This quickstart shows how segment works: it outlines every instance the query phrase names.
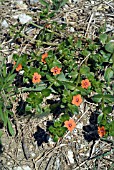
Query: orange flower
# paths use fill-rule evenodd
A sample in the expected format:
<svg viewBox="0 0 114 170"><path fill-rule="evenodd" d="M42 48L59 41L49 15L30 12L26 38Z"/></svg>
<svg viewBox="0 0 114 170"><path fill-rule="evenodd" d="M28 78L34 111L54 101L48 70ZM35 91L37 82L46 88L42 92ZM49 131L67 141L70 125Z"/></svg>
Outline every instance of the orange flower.
<svg viewBox="0 0 114 170"><path fill-rule="evenodd" d="M73 96L72 104L77 105L75 106L79 106L82 102L82 99L80 94L79 94L75 96Z"/></svg>
<svg viewBox="0 0 114 170"><path fill-rule="evenodd" d="M91 84L89 80L87 79L83 80L81 82L82 89L83 88L87 89L90 85L91 87Z"/></svg>
<svg viewBox="0 0 114 170"><path fill-rule="evenodd" d="M18 64L17 68L16 66L16 71L18 71L22 70L22 65L20 64ZM14 60L13 65L16 65L16 62Z"/></svg>
<svg viewBox="0 0 114 170"><path fill-rule="evenodd" d="M103 125L102 127L98 127L98 133L100 137L103 137L106 133L106 131Z"/></svg>
<svg viewBox="0 0 114 170"><path fill-rule="evenodd" d="M65 127L67 127L69 131L72 131L76 126L76 124L73 119L68 120L70 121L65 121L64 123Z"/></svg>
<svg viewBox="0 0 114 170"><path fill-rule="evenodd" d="M32 81L34 83L39 83L41 80L40 81L41 75L36 72L35 72L33 76Z"/></svg>
<svg viewBox="0 0 114 170"><path fill-rule="evenodd" d="M59 68L56 66L57 67L53 67L51 70L51 71L53 74L54 75L60 74L61 70L61 68Z"/></svg>
<svg viewBox="0 0 114 170"><path fill-rule="evenodd" d="M42 61L45 65L46 61L44 60L48 57L48 53L44 53L42 56L41 62Z"/></svg>

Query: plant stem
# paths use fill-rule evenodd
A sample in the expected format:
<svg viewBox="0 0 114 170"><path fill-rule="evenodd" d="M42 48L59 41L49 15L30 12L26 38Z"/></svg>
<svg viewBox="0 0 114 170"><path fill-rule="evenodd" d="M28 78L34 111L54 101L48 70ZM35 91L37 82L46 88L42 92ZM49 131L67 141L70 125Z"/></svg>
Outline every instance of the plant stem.
<svg viewBox="0 0 114 170"><path fill-rule="evenodd" d="M61 37L61 35L60 34L49 29L47 29L45 30L51 33L53 33L58 36ZM43 29L45 28L42 26L38 26L40 25L35 24L32 22L30 22L30 24L38 28Z"/></svg>

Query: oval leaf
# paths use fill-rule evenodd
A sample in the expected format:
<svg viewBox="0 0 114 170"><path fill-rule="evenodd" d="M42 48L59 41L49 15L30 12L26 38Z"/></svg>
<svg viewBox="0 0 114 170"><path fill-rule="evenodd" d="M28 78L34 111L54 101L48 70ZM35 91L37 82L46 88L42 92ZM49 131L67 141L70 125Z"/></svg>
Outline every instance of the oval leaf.
<svg viewBox="0 0 114 170"><path fill-rule="evenodd" d="M105 50L111 53L113 53L114 51L114 42L110 42L105 45Z"/></svg>
<svg viewBox="0 0 114 170"><path fill-rule="evenodd" d="M113 72L111 68L107 68L104 75L105 80L109 82L112 77L114 76Z"/></svg>
<svg viewBox="0 0 114 170"><path fill-rule="evenodd" d="M97 103L101 102L103 95L101 94L96 94L98 95L94 95L92 98L92 100L95 102L99 102Z"/></svg>
<svg viewBox="0 0 114 170"><path fill-rule="evenodd" d="M50 89L44 89L41 91L42 95L46 97L50 95L51 91Z"/></svg>
<svg viewBox="0 0 114 170"><path fill-rule="evenodd" d="M9 119L8 120L8 128L9 132L13 137L14 135L14 130Z"/></svg>

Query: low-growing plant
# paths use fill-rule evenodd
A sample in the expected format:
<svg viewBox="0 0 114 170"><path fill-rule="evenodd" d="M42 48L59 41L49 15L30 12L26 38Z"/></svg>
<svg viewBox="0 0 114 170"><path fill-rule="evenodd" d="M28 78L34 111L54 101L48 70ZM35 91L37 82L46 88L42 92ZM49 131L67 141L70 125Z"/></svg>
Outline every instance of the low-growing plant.
<svg viewBox="0 0 114 170"><path fill-rule="evenodd" d="M79 113L80 105L85 102L85 100L97 103L99 109L101 113L98 117L98 132L100 137L104 136L114 136L114 124L113 117L111 113L113 109L114 97L113 91L114 91L113 79L114 77L114 42L110 36L105 33L100 33L96 39L91 40L74 34L74 35L67 36L58 43L55 44L51 42L54 38L54 36L59 37L59 33L56 32L56 28L57 24L52 23L50 28L43 27L41 31L46 33L44 34L39 34L38 40L36 40L36 44L38 48L44 47L46 45L56 45L56 49L45 51L44 53L40 53L34 52L29 55L25 54L20 55L14 54L12 58L12 64L13 66L11 71L7 72L6 65L5 63L2 64L1 68L0 99L1 99L0 106L0 118L3 122L4 126L8 126L10 133L13 134L13 130L11 127L11 123L8 115L12 115L11 108L10 96L13 96L15 91L18 93L28 92L28 96L26 100L26 105L25 110L26 114L29 113L36 115L43 115L50 114L54 113L59 118L54 120L53 125L48 128L48 130L54 139L56 141L63 136L68 128L74 124L71 124L65 127L65 121L70 121L70 117L74 115ZM21 73L21 81L19 85L15 83L20 75ZM50 95L53 96L51 100L49 99ZM59 116L62 112L63 116ZM102 129L105 132L101 133ZM63 28L61 27L59 31Z"/></svg>
<svg viewBox="0 0 114 170"><path fill-rule="evenodd" d="M0 64L0 123L3 124L4 127L6 127L11 135L14 135L14 131L12 127L12 125L10 119L12 115L13 117L13 114L11 110L12 108L12 95L13 97L15 96L15 92L16 90L14 84L13 86L13 82L15 78L16 74L14 73L14 69L15 69L17 65L15 65L15 66L10 73L8 71L6 65L6 61L4 60L2 60ZM2 136L2 131L0 131L0 136Z"/></svg>

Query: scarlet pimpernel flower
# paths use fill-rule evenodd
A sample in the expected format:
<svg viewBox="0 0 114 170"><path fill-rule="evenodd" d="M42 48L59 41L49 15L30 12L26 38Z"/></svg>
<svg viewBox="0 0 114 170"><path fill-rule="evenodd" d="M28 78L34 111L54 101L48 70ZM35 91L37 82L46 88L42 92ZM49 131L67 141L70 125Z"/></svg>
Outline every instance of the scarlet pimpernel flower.
<svg viewBox="0 0 114 170"><path fill-rule="evenodd" d="M33 74L32 82L35 84L40 82L41 80L41 75L36 72Z"/></svg>
<svg viewBox="0 0 114 170"><path fill-rule="evenodd" d="M74 129L76 126L76 124L73 119L68 120L70 121L66 121L64 122L65 128L66 126L69 131L75 130Z"/></svg>
<svg viewBox="0 0 114 170"><path fill-rule="evenodd" d="M61 68L60 68L56 66L52 68L51 71L53 74L54 75L60 74L61 70Z"/></svg>
<svg viewBox="0 0 114 170"><path fill-rule="evenodd" d="M18 73L21 69L22 71L22 64L18 64L17 68L16 66L16 71L18 71ZM16 62L14 60L13 65L16 65Z"/></svg>
<svg viewBox="0 0 114 170"><path fill-rule="evenodd" d="M81 102L82 104L82 99L80 94L79 94L75 96L73 96L72 104L77 105L75 106L80 106Z"/></svg>
<svg viewBox="0 0 114 170"><path fill-rule="evenodd" d="M85 88L86 89L91 86L91 84L89 80L87 79L83 80L82 79L81 84L82 88Z"/></svg>
<svg viewBox="0 0 114 170"><path fill-rule="evenodd" d="M103 125L102 127L98 127L98 133L100 137L103 137L106 133L105 127Z"/></svg>
<svg viewBox="0 0 114 170"><path fill-rule="evenodd" d="M41 61L45 64L46 64L46 60L44 60L48 57L48 53L44 53L42 56L42 57Z"/></svg>

